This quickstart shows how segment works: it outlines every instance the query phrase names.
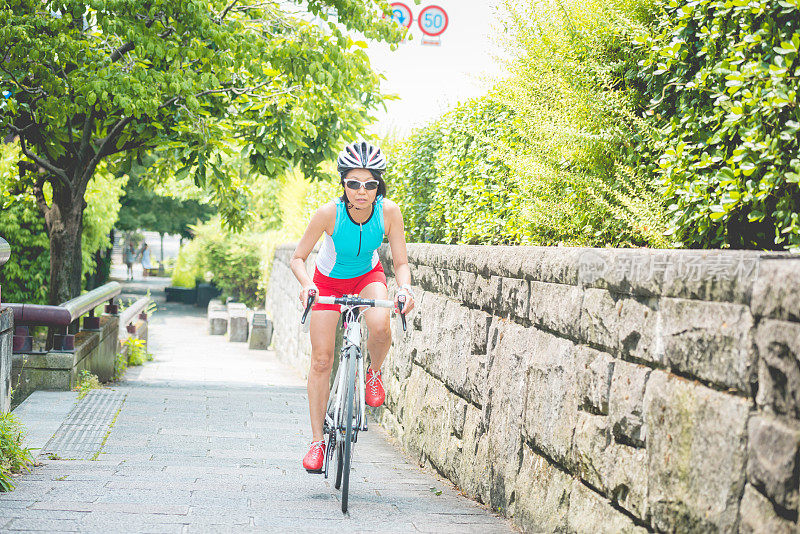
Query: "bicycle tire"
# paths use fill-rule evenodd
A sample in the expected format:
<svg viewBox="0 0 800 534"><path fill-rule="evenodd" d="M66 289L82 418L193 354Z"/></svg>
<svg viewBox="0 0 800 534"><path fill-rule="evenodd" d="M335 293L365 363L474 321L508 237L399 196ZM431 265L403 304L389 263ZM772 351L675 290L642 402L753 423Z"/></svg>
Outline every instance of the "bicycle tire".
<svg viewBox="0 0 800 534"><path fill-rule="evenodd" d="M351 464L353 437L353 419L355 390L356 366L356 350L351 350L349 356L345 396L346 407L345 430L345 437L342 446L342 463L341 508L343 513L347 512L348 505L349 483L349 479Z"/></svg>
<svg viewBox="0 0 800 534"><path fill-rule="evenodd" d="M338 491L341 487L342 473L342 445L337 439L336 444L336 450L335 454L336 462L336 469L335 482L334 486Z"/></svg>

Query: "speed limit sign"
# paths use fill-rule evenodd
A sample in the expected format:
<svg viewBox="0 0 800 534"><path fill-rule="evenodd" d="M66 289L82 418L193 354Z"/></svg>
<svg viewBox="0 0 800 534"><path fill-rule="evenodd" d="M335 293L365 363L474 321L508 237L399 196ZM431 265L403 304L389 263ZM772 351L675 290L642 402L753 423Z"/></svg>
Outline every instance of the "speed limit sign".
<svg viewBox="0 0 800 534"><path fill-rule="evenodd" d="M447 14L443 8L435 5L425 7L419 14L418 24L421 31L426 35L430 37L435 37L440 35L446 30L449 21Z"/></svg>
<svg viewBox="0 0 800 534"><path fill-rule="evenodd" d="M394 2L390 4L392 11L391 18L399 25L406 28L410 28L413 21L413 15L411 10L408 6L401 2Z"/></svg>

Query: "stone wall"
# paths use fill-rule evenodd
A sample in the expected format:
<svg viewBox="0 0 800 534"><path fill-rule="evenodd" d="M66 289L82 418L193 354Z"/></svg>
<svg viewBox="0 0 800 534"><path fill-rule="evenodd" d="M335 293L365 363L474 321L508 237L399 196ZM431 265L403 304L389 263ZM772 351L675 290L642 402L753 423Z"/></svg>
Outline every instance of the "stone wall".
<svg viewBox="0 0 800 534"><path fill-rule="evenodd" d="M96 375L101 382L107 382L112 378L118 346L118 329L119 319L115 316L102 316L100 320L100 331L81 331L75 334L75 352L60 352L52 351L44 353L20 354L13 354L12 381L15 390L13 402L16 406L35 390L58 390L67 391L76 386L80 371L85 369Z"/></svg>
<svg viewBox="0 0 800 534"><path fill-rule="evenodd" d="M289 263L295 248L294 243L276 247L268 285L265 309L274 326L272 346L280 360L292 366L306 378L310 365L311 346L309 336L299 323L303 310L299 302L299 294L300 286L291 270ZM316 257L316 252L312 252L306 262L307 272L313 277L314 264Z"/></svg>
<svg viewBox="0 0 800 534"><path fill-rule="evenodd" d="M453 481L468 494L502 512L527 531L612 532L796 532L800 478L800 258L779 254L691 251L620 250L541 247L488 247L409 245L409 255L419 311L413 314L407 336L393 320L394 344L383 370L388 400L378 417L412 455ZM307 365L308 339L299 335L296 287L287 264L293 247L277 249L269 291L268 307L276 321L276 347L286 360ZM383 264L390 274L391 254L383 249Z"/></svg>
<svg viewBox="0 0 800 534"><path fill-rule="evenodd" d="M12 357L13 319L13 311L9 308L0 307L0 413L6 413L10 411L11 395L11 377Z"/></svg>

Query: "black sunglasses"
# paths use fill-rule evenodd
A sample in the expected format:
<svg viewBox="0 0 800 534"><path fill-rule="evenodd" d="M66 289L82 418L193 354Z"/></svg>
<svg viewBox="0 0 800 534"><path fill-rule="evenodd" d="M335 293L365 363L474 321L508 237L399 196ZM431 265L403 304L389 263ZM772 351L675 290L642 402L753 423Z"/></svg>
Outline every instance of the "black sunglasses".
<svg viewBox="0 0 800 534"><path fill-rule="evenodd" d="M344 181L346 187L352 190L359 190L362 186L368 191L372 191L377 189L380 183L376 180L368 180L363 182L359 180L355 179L348 179Z"/></svg>

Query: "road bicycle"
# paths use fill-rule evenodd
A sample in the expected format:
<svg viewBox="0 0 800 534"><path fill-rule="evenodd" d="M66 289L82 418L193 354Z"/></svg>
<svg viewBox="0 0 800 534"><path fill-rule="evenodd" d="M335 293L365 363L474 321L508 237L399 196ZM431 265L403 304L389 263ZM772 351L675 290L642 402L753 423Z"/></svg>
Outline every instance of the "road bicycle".
<svg viewBox="0 0 800 534"><path fill-rule="evenodd" d="M344 331L339 363L329 396L323 428L326 444L326 451L322 470L324 477L328 478L328 466L336 456L335 489L341 489L341 508L343 513L347 513L350 472L353 450L359 431L367 431L364 359L361 349L361 308L378 307L394 309L394 302L389 300L367 299L352 295L341 297L324 296L316 297L316 291L310 290L306 308L300 323L304 324L314 302L342 306L342 326ZM406 298L402 294L398 299L403 330L406 331L406 319L402 311Z"/></svg>

